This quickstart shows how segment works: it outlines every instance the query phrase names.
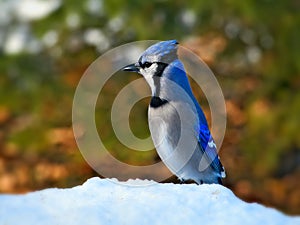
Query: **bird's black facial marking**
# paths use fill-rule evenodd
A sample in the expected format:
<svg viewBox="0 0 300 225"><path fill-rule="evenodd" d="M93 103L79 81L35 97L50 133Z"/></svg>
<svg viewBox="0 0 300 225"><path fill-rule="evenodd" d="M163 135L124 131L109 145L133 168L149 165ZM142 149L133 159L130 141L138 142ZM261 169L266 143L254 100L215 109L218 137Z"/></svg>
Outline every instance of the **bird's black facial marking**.
<svg viewBox="0 0 300 225"><path fill-rule="evenodd" d="M138 62L141 68L143 68L143 69L151 67L151 65L154 63L148 62L147 61L143 63L139 60Z"/></svg>
<svg viewBox="0 0 300 225"><path fill-rule="evenodd" d="M150 62L146 62L143 64L143 68L148 68L153 64Z"/></svg>
<svg viewBox="0 0 300 225"><path fill-rule="evenodd" d="M153 62L145 61L147 62L142 62L142 61L141 57L138 61L139 64L142 69L148 68L152 66L151 65L153 64Z"/></svg>
<svg viewBox="0 0 300 225"><path fill-rule="evenodd" d="M150 103L150 107L155 108L161 107L162 106L168 103L169 102L165 99L155 96L154 95L151 99Z"/></svg>
<svg viewBox="0 0 300 225"><path fill-rule="evenodd" d="M156 76L161 77L164 70L168 65L167 63L161 62L148 62L150 61L142 62L142 61L140 58L138 62L140 66L143 69L148 68L152 66L152 64L157 64L156 72L155 72L154 76Z"/></svg>
<svg viewBox="0 0 300 225"><path fill-rule="evenodd" d="M156 63L157 65L156 71L154 75L155 76L161 77L165 69L169 64L161 62L158 62Z"/></svg>

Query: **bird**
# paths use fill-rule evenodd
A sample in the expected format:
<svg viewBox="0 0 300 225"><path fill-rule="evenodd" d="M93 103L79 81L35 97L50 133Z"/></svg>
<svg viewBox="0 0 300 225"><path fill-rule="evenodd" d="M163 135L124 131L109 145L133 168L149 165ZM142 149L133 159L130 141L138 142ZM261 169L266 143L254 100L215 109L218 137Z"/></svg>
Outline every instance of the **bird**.
<svg viewBox="0 0 300 225"><path fill-rule="evenodd" d="M137 62L126 66L121 69L124 71L134 72L143 76L150 87L151 91L151 98L148 110L148 123L152 140L159 156L170 171L177 176L181 183L189 181L193 181L199 184L222 184L222 179L226 177L225 170L220 161L215 142L212 136L205 116L193 93L183 64L178 57L178 49L179 43L175 40L159 41L147 48L141 55Z"/></svg>

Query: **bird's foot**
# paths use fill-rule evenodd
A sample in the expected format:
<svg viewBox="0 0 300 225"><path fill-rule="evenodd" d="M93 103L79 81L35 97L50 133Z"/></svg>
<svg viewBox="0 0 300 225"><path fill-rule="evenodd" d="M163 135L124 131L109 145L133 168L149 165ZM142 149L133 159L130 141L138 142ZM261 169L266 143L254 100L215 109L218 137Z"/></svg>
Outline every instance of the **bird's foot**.
<svg viewBox="0 0 300 225"><path fill-rule="evenodd" d="M185 180L184 179L180 179L180 184L184 184L185 182Z"/></svg>

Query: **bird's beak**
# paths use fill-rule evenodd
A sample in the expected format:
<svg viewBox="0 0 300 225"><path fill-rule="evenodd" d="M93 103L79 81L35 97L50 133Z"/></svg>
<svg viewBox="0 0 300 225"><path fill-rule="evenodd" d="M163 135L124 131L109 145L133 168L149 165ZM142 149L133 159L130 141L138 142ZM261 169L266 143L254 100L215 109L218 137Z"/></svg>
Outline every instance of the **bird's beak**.
<svg viewBox="0 0 300 225"><path fill-rule="evenodd" d="M138 73L140 70L140 66L136 63L132 64L126 66L121 69L121 70L125 71L136 72Z"/></svg>

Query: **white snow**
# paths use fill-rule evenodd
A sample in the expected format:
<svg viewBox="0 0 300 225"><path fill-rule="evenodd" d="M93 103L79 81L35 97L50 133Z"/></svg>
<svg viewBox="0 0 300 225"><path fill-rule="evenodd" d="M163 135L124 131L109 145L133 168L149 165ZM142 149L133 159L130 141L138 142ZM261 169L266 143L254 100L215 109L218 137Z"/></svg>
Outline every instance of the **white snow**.
<svg viewBox="0 0 300 225"><path fill-rule="evenodd" d="M80 186L68 189L47 189L22 195L0 195L0 224L6 225L25 224L31 225L36 224L62 224L66 225L70 224L74 225L79 224L138 224L142 225L147 224L212 224L216 225L225 224L235 225L259 224L265 225L300 224L300 217L293 217L287 216L277 210L265 207L256 203L252 204L246 203L239 199L227 188L219 185L201 185L187 184L183 185L175 184L161 184L151 181L135 180L131 180L127 182L120 182L115 179L106 179L92 178Z"/></svg>

